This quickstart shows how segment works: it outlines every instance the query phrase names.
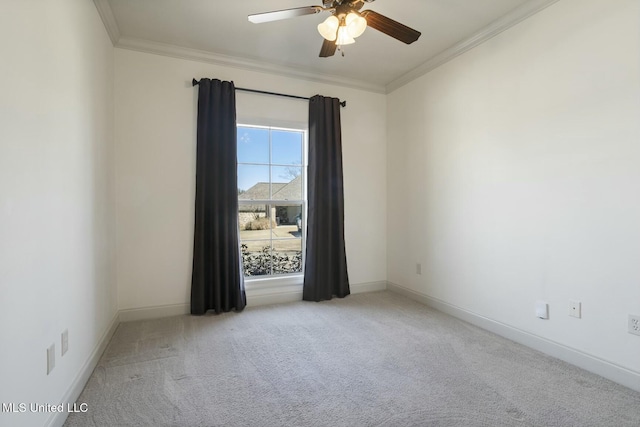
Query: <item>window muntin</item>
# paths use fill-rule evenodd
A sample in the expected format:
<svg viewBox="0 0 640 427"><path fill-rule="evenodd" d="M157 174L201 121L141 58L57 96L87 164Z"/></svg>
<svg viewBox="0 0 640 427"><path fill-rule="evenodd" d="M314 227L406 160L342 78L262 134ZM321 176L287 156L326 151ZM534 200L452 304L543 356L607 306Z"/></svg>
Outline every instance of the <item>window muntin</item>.
<svg viewBox="0 0 640 427"><path fill-rule="evenodd" d="M305 130L238 125L238 187L240 239L245 277L301 274L303 266L304 230L303 226L306 203L304 192L304 156Z"/></svg>

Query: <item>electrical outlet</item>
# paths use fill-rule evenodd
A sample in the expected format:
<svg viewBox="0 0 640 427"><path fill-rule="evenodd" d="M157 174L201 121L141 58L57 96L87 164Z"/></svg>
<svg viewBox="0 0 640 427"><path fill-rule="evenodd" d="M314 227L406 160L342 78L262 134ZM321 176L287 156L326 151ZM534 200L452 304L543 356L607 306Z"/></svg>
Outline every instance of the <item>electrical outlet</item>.
<svg viewBox="0 0 640 427"><path fill-rule="evenodd" d="M579 318L581 318L581 302L576 300L569 300L569 316Z"/></svg>
<svg viewBox="0 0 640 427"><path fill-rule="evenodd" d="M541 319L548 319L549 317L549 309L548 305L549 304L544 301L536 301L535 305L535 309L536 317L540 318Z"/></svg>
<svg viewBox="0 0 640 427"><path fill-rule="evenodd" d="M47 375L51 373L55 366L55 344L52 344L47 350Z"/></svg>
<svg viewBox="0 0 640 427"><path fill-rule="evenodd" d="M632 334L639 335L640 337L640 316L629 315L628 318L628 332Z"/></svg>
<svg viewBox="0 0 640 427"><path fill-rule="evenodd" d="M421 263L417 263L416 266L416 274L421 275L422 267L421 268Z"/></svg>
<svg viewBox="0 0 640 427"><path fill-rule="evenodd" d="M64 331L63 331L61 335L61 355L64 356L68 350L68 329Z"/></svg>

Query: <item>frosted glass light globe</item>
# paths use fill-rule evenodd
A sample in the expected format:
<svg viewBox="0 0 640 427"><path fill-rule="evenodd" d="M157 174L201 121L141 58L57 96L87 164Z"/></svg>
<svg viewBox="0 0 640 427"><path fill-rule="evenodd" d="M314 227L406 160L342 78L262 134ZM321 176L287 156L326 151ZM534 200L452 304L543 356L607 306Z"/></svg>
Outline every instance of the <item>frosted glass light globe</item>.
<svg viewBox="0 0 640 427"><path fill-rule="evenodd" d="M341 46L355 43L355 39L350 35L348 30L346 26L340 26L338 30L336 45Z"/></svg>
<svg viewBox="0 0 640 427"><path fill-rule="evenodd" d="M346 16L345 21L348 31L352 38L356 38L363 34L367 27L366 19L360 16L356 13L351 12Z"/></svg>
<svg viewBox="0 0 640 427"><path fill-rule="evenodd" d="M337 36L337 32L340 22L336 16L333 15L328 17L325 21L317 26L318 30L322 37L329 41L335 41Z"/></svg>

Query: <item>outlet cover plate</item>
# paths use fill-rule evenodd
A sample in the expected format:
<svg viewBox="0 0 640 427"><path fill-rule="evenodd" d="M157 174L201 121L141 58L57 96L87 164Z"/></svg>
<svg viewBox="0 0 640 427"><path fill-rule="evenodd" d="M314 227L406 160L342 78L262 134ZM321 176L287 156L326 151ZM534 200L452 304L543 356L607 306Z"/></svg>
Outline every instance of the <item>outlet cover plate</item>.
<svg viewBox="0 0 640 427"><path fill-rule="evenodd" d="M549 317L549 312L548 305L549 304L544 301L536 301L535 307L536 317L540 318L541 319L548 319Z"/></svg>
<svg viewBox="0 0 640 427"><path fill-rule="evenodd" d="M628 318L628 331L631 335L632 334L640 336L640 316L629 315Z"/></svg>
<svg viewBox="0 0 640 427"><path fill-rule="evenodd" d="M64 356L68 350L68 329L64 331L63 331L61 335L61 355Z"/></svg>
<svg viewBox="0 0 640 427"><path fill-rule="evenodd" d="M576 300L569 300L569 316L577 318L581 318L581 302Z"/></svg>
<svg viewBox="0 0 640 427"><path fill-rule="evenodd" d="M47 350L47 375L49 375L54 368L55 366L55 344L52 344Z"/></svg>

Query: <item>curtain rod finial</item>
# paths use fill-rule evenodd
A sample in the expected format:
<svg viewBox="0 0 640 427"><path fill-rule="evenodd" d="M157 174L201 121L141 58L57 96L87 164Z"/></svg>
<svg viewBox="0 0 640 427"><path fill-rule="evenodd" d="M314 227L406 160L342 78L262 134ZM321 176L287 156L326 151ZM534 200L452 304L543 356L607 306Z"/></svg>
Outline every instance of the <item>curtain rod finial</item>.
<svg viewBox="0 0 640 427"><path fill-rule="evenodd" d="M340 105L343 107L346 107L347 103L346 101L342 101L341 103L340 101Z"/></svg>
<svg viewBox="0 0 640 427"><path fill-rule="evenodd" d="M199 80L198 82L194 77L192 81L192 86L195 86L199 84Z"/></svg>

